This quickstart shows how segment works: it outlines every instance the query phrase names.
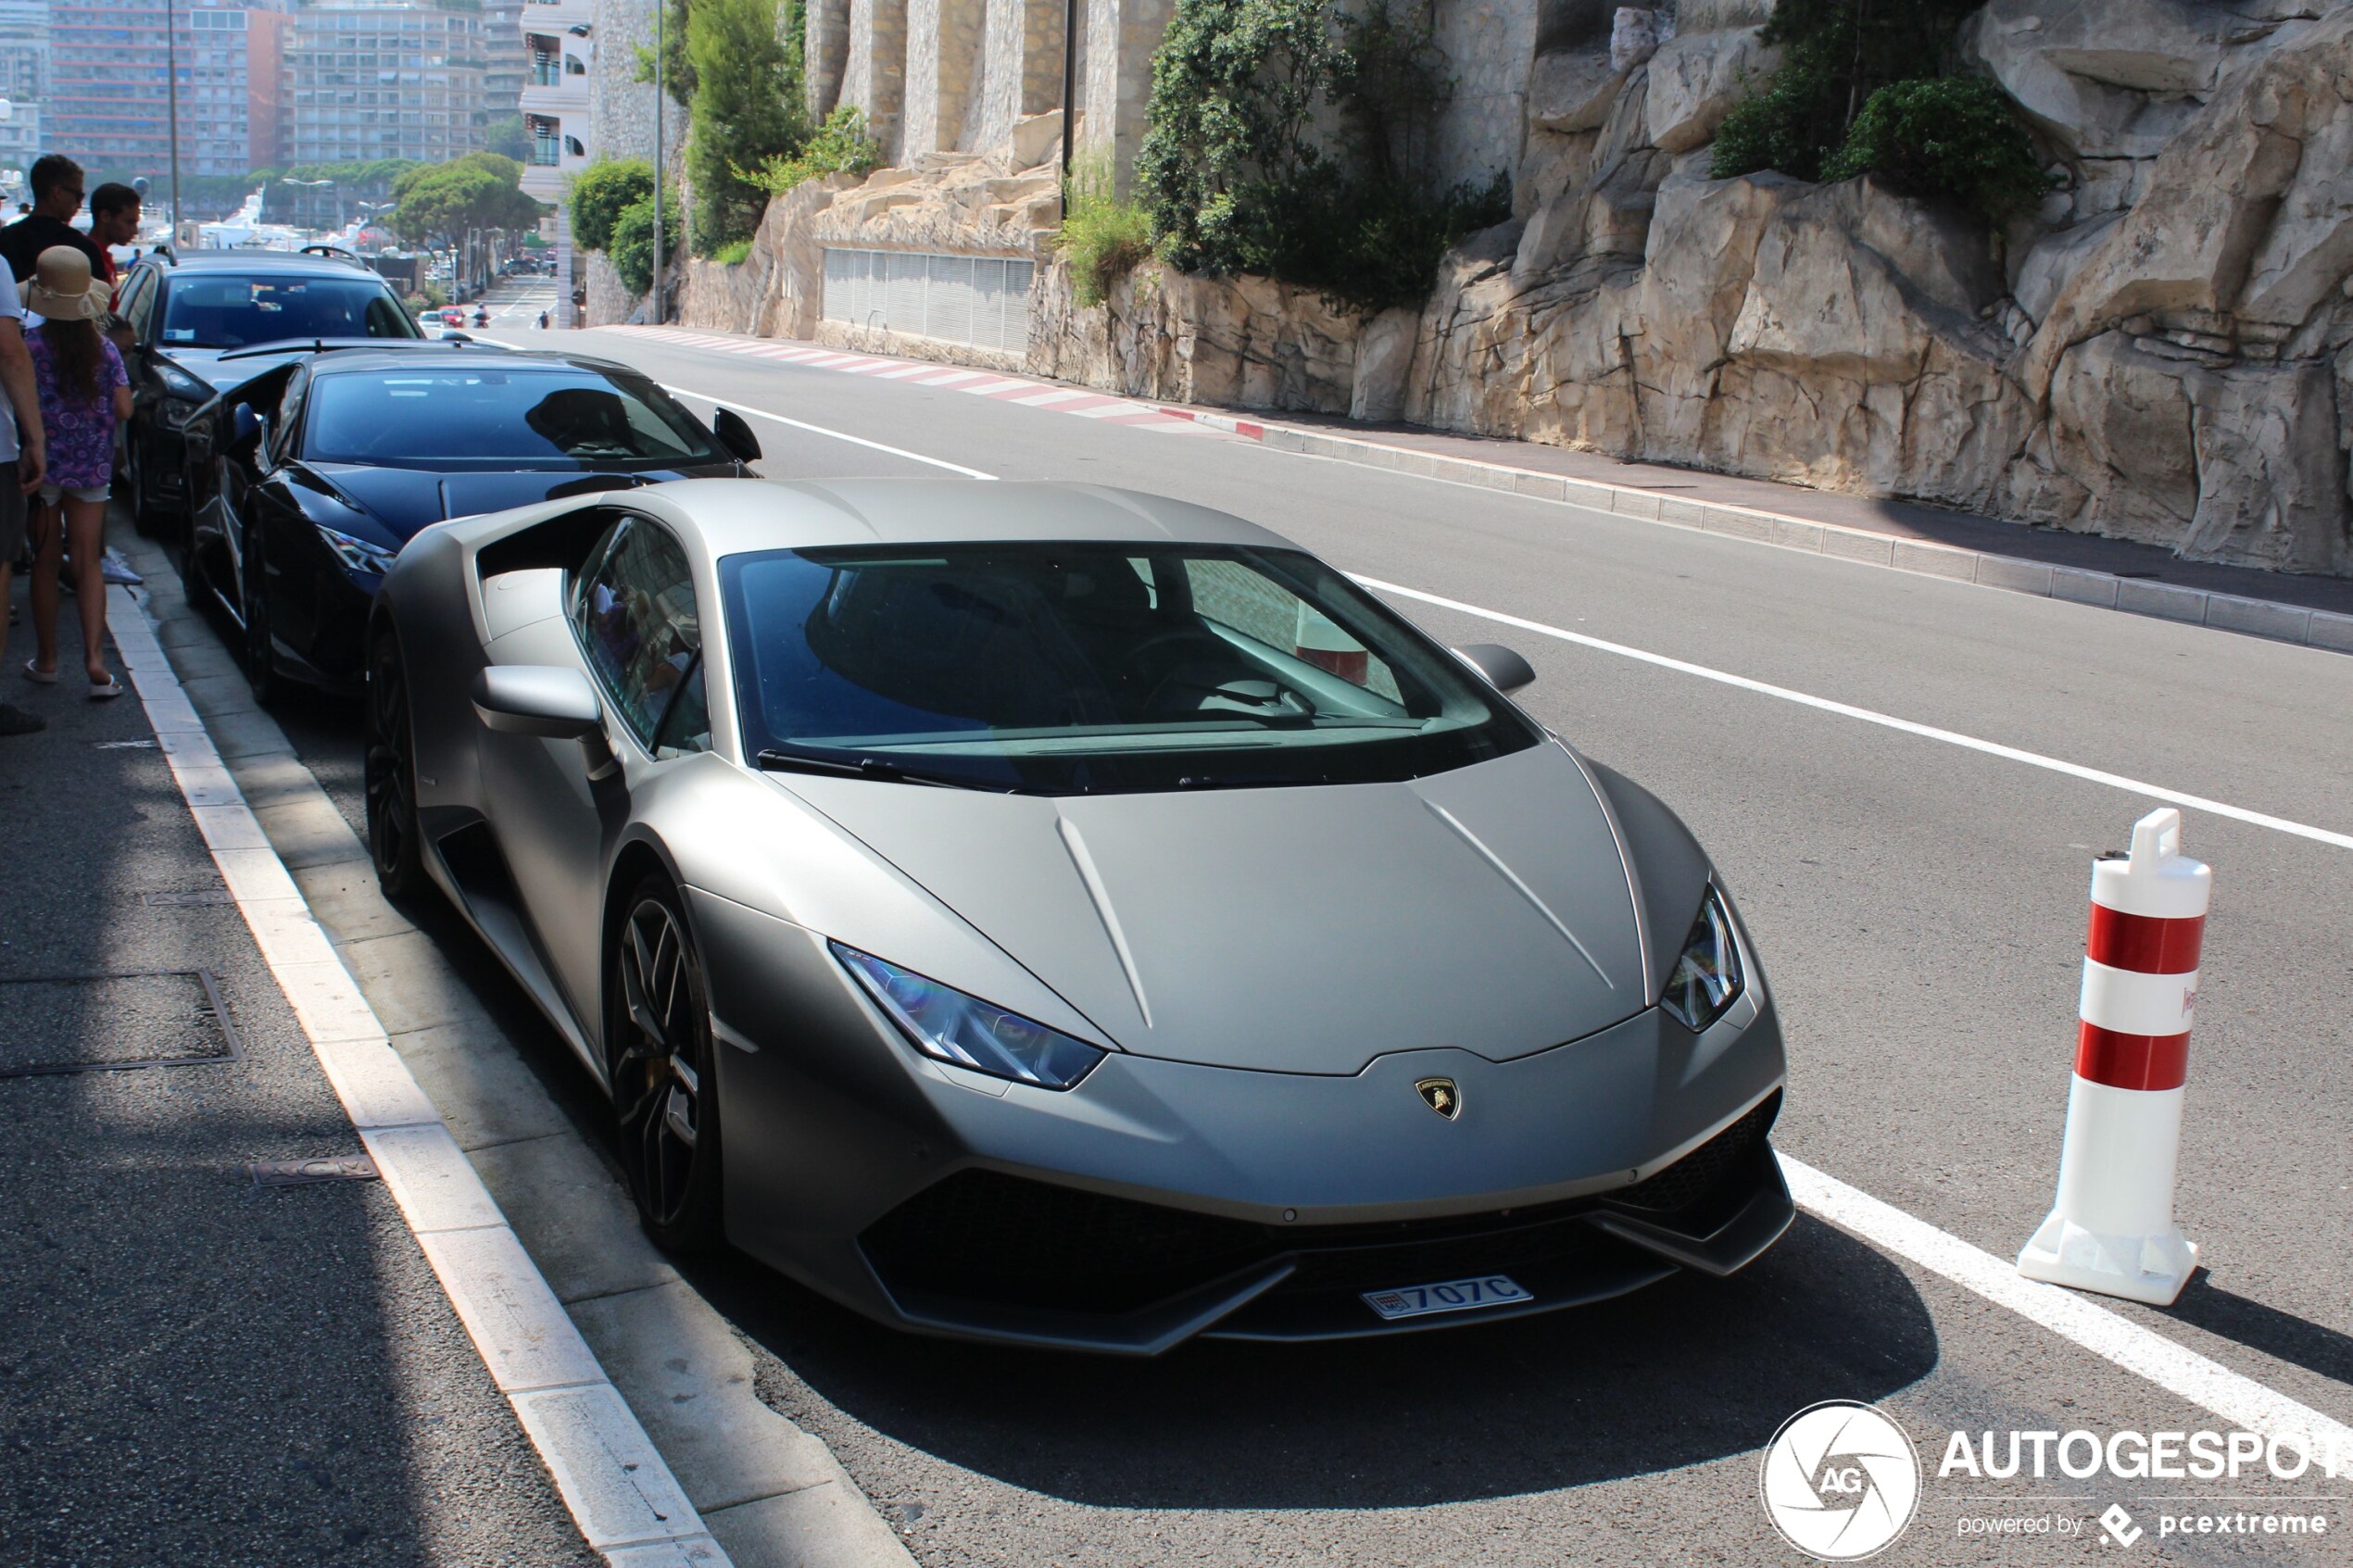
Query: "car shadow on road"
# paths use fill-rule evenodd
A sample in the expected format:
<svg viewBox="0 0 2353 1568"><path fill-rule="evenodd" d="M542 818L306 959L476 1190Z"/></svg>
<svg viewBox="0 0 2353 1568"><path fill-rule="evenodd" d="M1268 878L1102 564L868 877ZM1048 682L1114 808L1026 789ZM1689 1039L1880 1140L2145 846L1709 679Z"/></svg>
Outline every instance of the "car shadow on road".
<svg viewBox="0 0 2353 1568"><path fill-rule="evenodd" d="M1939 1357L1931 1314L1902 1270L1846 1235L1805 1216L1768 1257L1730 1281L1680 1276L1617 1302L1487 1326L1341 1344L1275 1346L1196 1342L1151 1362L1001 1349L908 1336L866 1322L737 1257L691 1269L693 1282L788 1370L762 1377L761 1397L802 1425L831 1438L846 1418L956 1465L1079 1505L1122 1508L1386 1508L1515 1495L1650 1474L1759 1449L1789 1414L1823 1399L1879 1399L1929 1374Z"/></svg>

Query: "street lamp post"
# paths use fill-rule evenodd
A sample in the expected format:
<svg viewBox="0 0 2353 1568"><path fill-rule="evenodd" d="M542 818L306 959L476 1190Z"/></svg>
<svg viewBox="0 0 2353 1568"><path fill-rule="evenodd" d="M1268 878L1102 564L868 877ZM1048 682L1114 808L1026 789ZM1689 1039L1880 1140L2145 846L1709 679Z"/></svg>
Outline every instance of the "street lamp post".
<svg viewBox="0 0 2353 1568"><path fill-rule="evenodd" d="M665 60L663 40L663 14L668 7L666 0L655 0L655 73L654 163L652 258L652 306L654 324L661 324L666 319L663 284L664 258L664 232L662 213L664 101L666 94Z"/></svg>
<svg viewBox="0 0 2353 1568"><path fill-rule="evenodd" d="M172 0L165 0L169 139L171 218L171 232L176 255L179 227L182 215L179 180L179 157L180 144L177 94L176 43Z"/></svg>

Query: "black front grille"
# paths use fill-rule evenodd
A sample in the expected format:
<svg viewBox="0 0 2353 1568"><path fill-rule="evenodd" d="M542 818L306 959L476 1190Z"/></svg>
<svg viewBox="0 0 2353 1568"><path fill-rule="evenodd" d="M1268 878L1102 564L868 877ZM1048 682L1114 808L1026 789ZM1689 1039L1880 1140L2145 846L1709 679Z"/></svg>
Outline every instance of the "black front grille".
<svg viewBox="0 0 2353 1568"><path fill-rule="evenodd" d="M1710 1211L1713 1200L1744 1196L1747 1183L1734 1180L1755 1160L1779 1108L1777 1094L1704 1146L1642 1183L1594 1198L1436 1219L1324 1226L1265 1226L980 1170L960 1172L911 1198L864 1232L860 1245L892 1292L1066 1312L1117 1313L1135 1311L1288 1253L1297 1267L1281 1292L1368 1288L1551 1264L1572 1258L1592 1244L1584 1218L1604 1205L1670 1223Z"/></svg>
<svg viewBox="0 0 2353 1568"><path fill-rule="evenodd" d="M904 1203L865 1232L860 1240L870 1261L893 1291L908 1291L1071 1311L1117 1312L1134 1310L1271 1256L1262 1226L976 1170L955 1174Z"/></svg>
<svg viewBox="0 0 2353 1568"><path fill-rule="evenodd" d="M1744 1167L1763 1146L1781 1102L1778 1090L1736 1123L1675 1163L1639 1183L1606 1195L1611 1206L1634 1210L1651 1217L1671 1216L1694 1209L1723 1185L1726 1177Z"/></svg>

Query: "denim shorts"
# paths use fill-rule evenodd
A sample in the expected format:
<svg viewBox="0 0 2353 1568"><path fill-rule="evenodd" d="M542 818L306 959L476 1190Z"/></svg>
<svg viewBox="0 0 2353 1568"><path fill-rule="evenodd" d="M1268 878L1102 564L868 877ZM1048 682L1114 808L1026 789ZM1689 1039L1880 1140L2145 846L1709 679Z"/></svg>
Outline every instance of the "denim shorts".
<svg viewBox="0 0 2353 1568"><path fill-rule="evenodd" d="M104 503L109 498L110 489L106 483L92 487L63 486L44 483L38 494L44 506L54 507L59 504L61 497L85 503Z"/></svg>

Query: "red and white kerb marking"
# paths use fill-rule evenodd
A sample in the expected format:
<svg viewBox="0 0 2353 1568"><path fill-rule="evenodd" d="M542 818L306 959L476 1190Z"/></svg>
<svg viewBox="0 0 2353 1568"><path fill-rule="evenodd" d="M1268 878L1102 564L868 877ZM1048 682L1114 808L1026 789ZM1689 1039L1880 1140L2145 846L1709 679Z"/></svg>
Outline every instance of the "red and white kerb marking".
<svg viewBox="0 0 2353 1568"><path fill-rule="evenodd" d="M2180 854L2181 813L2166 807L2136 822L2130 855L2106 857L2095 862L2075 1062L2055 1209L2019 1257L2019 1272L2032 1278L2163 1305L2172 1303L2196 1266L2197 1248L2181 1234L2172 1214L2189 1037L2193 1022L2203 927L2210 893L2211 869Z"/></svg>

